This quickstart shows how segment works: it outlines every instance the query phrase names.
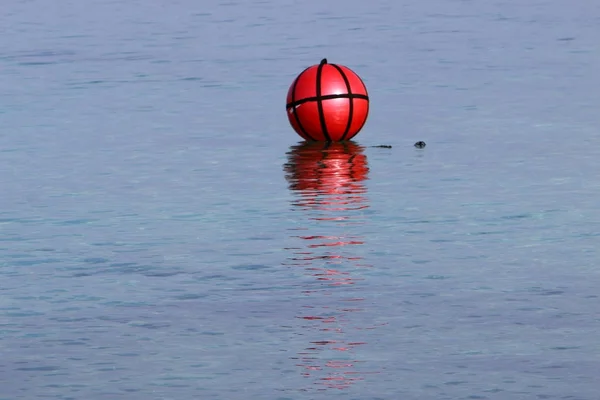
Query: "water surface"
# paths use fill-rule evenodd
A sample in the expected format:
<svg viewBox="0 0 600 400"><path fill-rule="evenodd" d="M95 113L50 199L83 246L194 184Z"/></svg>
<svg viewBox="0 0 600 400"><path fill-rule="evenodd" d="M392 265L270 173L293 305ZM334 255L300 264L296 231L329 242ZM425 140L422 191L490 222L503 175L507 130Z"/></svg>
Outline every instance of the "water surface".
<svg viewBox="0 0 600 400"><path fill-rule="evenodd" d="M442 399L596 399L600 367L596 333L600 328L597 312L599 210L598 91L598 34L600 2L581 0L575 5L555 0L479 2L444 0L422 2L210 1L104 1L50 3L14 0L3 5L4 33L0 48L0 397L6 399ZM369 121L352 143L330 146L302 144L285 119L285 95L296 74L323 58L352 68L366 83L372 101ZM420 139L428 144L423 150L411 146ZM389 143L391 150L370 146Z"/></svg>

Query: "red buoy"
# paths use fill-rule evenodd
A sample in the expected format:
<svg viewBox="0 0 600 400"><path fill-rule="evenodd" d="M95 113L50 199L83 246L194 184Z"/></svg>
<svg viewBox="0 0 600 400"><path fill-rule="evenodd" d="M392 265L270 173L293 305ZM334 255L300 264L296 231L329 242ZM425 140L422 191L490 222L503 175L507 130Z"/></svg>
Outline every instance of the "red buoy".
<svg viewBox="0 0 600 400"><path fill-rule="evenodd" d="M366 87L360 77L350 69L345 66L327 63L327 59L323 59L320 64L309 67L299 74L290 87L288 92L286 106L288 118L293 129L303 138L308 141L318 141L335 142L349 140L360 132L367 120L369 109L369 99Z"/></svg>

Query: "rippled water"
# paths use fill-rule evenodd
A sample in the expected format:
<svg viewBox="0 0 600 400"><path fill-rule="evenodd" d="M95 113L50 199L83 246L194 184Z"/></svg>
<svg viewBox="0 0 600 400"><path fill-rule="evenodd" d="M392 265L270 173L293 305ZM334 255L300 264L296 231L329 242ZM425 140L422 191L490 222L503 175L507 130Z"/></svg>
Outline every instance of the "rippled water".
<svg viewBox="0 0 600 400"><path fill-rule="evenodd" d="M599 208L598 89L600 3L591 0L568 3L556 0L482 2L442 0L428 2L204 1L96 1L55 3L11 0L3 4L4 30L0 56L0 399L453 399L597 399L600 366L597 340ZM352 68L366 83L371 101L369 121L352 143L330 145L301 143L287 121L284 96L297 73L324 58ZM422 150L412 147L418 139L428 143Z"/></svg>

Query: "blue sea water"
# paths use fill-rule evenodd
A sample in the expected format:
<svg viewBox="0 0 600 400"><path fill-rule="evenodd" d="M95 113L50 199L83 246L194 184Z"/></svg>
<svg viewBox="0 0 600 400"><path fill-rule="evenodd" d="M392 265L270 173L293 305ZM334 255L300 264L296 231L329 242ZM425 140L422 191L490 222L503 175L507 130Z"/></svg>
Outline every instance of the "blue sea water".
<svg viewBox="0 0 600 400"><path fill-rule="evenodd" d="M600 3L594 0L476 1L463 0L399 1L222 1L7 1L2 3L0 57L0 399L387 399L598 399L600 369L599 318L600 168L600 89ZM324 58L351 68L365 81L371 100L369 121L352 143L327 147L302 144L287 122L284 97L296 74ZM412 147L418 139L428 143L424 150Z"/></svg>

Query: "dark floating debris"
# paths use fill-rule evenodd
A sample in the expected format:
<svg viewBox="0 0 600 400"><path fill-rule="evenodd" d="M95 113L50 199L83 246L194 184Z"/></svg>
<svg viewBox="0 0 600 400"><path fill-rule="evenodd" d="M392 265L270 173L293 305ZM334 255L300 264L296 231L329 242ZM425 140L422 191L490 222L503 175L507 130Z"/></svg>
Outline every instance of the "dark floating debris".
<svg viewBox="0 0 600 400"><path fill-rule="evenodd" d="M414 144L414 147L421 149L425 147L426 147L426 143L422 141L419 141ZM375 145L369 147L376 148L392 148L392 145L387 145L381 144L383 145Z"/></svg>

